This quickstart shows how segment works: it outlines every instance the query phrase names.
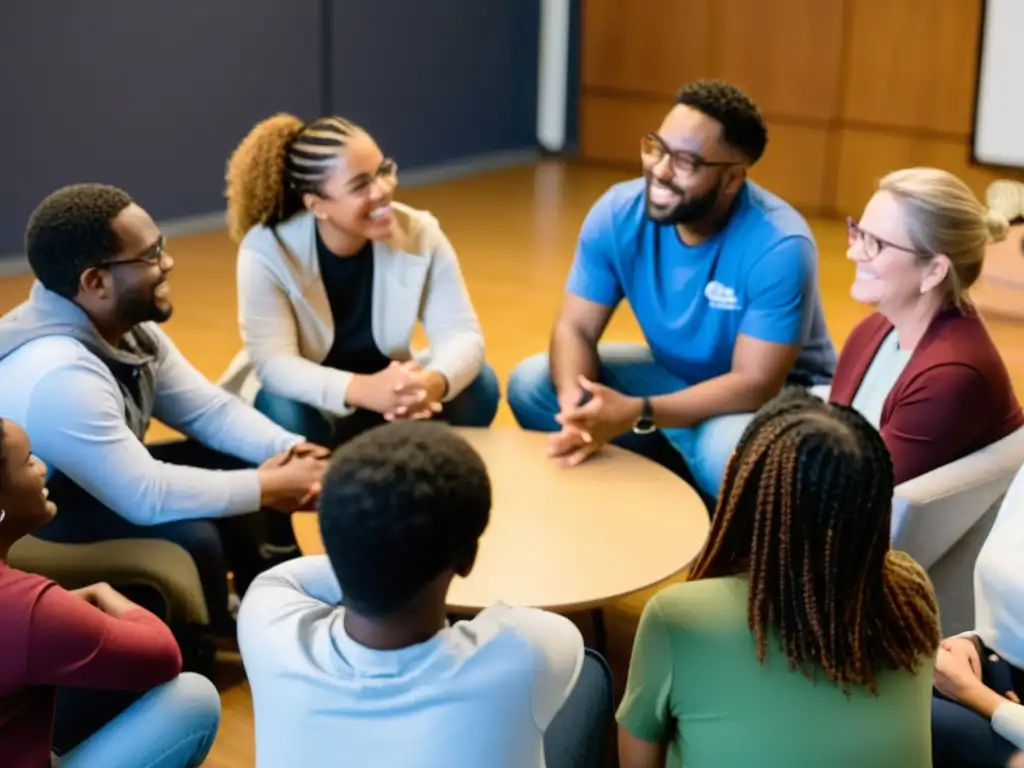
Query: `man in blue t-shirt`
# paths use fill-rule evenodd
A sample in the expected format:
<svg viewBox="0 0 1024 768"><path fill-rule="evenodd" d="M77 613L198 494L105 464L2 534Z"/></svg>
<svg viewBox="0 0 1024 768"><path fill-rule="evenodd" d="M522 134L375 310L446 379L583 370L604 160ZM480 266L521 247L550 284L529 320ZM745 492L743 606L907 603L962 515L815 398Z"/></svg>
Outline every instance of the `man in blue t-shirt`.
<svg viewBox="0 0 1024 768"><path fill-rule="evenodd" d="M767 141L766 127L754 103L734 86L720 81L701 81L685 86L659 129L641 140L643 178L614 185L592 208L583 225L562 308L552 334L550 354L528 358L513 371L508 388L509 403L522 428L552 432L548 453L576 465L610 440L672 465L680 453L702 492L715 498L727 461L752 414L789 382L807 386L830 382L836 358L823 315L818 288L816 246L806 221L788 204L747 179L747 171L763 154ZM598 343L615 308L624 298L630 303L648 345ZM658 457L665 440L674 448L668 461Z"/></svg>

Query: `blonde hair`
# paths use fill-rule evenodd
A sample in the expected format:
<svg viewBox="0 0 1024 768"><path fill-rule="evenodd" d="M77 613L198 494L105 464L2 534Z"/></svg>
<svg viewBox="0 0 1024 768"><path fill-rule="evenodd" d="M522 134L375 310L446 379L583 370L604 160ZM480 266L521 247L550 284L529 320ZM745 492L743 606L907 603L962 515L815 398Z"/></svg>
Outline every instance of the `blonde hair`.
<svg viewBox="0 0 1024 768"><path fill-rule="evenodd" d="M927 260L940 253L949 259L950 267L943 286L950 304L960 307L967 299L967 292L981 274L987 245L1005 238L1010 225L1001 213L986 208L963 181L949 172L937 168L918 167L896 171L885 176L879 183L878 188L891 194L899 201L906 216L907 231L912 245Z"/></svg>
<svg viewBox="0 0 1024 768"><path fill-rule="evenodd" d="M339 155L352 137L362 129L346 119L336 116L322 117L309 124L290 114L282 113L257 123L235 149L228 162L226 176L227 219L229 234L238 243L253 226L261 225L274 226L290 218L305 207L302 198L305 193L320 194L324 183L336 167Z"/></svg>

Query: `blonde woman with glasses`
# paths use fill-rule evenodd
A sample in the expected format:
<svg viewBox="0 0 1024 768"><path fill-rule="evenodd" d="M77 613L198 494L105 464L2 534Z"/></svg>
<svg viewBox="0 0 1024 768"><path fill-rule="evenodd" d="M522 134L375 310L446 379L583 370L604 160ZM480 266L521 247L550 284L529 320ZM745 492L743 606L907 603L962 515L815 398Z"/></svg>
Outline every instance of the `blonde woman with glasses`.
<svg viewBox="0 0 1024 768"><path fill-rule="evenodd" d="M453 248L433 215L395 202L397 167L364 129L339 116L320 117L309 124L284 113L258 123L234 151L227 168L228 223L231 236L240 243L237 272L240 325L244 348L222 382L228 389L255 398L255 407L278 423L332 448L370 427L395 419L439 417L460 426L488 426L496 415L500 388L493 370L485 364L483 336ZM413 354L410 337L417 322L423 323L431 349Z"/></svg>
<svg viewBox="0 0 1024 768"><path fill-rule="evenodd" d="M986 209L960 179L943 170L913 167L884 176L859 221L848 220L849 244L848 257L857 267L851 293L854 299L875 308L875 312L854 329L840 354L831 391L832 401L854 407L879 429L893 457L897 484L928 472L998 441L1024 424L1024 417L1002 360L967 292L980 275L987 244L1004 239L1008 225L1004 215Z"/></svg>

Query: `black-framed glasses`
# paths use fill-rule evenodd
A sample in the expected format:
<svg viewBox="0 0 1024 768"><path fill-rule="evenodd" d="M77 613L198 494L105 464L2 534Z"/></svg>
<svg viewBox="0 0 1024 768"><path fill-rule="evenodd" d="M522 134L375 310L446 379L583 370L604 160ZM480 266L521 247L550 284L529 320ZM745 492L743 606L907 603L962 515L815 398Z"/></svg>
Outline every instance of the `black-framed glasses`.
<svg viewBox="0 0 1024 768"><path fill-rule="evenodd" d="M848 216L846 220L847 225L848 245L852 247L855 243L860 242L865 257L869 260L873 260L886 248L890 248L922 257L929 257L933 254L888 241L861 228L859 224L852 216Z"/></svg>
<svg viewBox="0 0 1024 768"><path fill-rule="evenodd" d="M703 167L722 167L742 165L742 163L734 161L718 161L706 160L697 153L681 150L670 150L661 138L654 132L641 138L641 156L644 163L653 166L658 164L666 155L670 157L670 165L674 172L682 174L690 174L698 171Z"/></svg>
<svg viewBox="0 0 1024 768"><path fill-rule="evenodd" d="M373 174L361 174L353 179L348 184L348 192L355 194L360 194L368 190L373 182L380 180L388 182L392 182L396 179L398 170L398 164L393 158L385 158L374 172Z"/></svg>
<svg viewBox="0 0 1024 768"><path fill-rule="evenodd" d="M94 266L98 268L103 267L107 268L117 266L133 264L144 264L152 266L161 266L166 258L169 258L170 254L166 250L166 239L162 234L156 244L140 255L129 259L113 259L101 262Z"/></svg>

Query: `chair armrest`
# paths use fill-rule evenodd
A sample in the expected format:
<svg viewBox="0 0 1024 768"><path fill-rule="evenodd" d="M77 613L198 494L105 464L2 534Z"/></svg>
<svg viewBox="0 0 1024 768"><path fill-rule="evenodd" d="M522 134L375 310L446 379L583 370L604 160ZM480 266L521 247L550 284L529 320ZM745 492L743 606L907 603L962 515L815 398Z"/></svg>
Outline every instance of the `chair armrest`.
<svg viewBox="0 0 1024 768"><path fill-rule="evenodd" d="M167 623L209 624L209 616L196 566L190 555L181 547L169 541L157 539L123 539L84 544L70 544L45 541L32 536L27 536L12 547L9 556L10 566L44 576L69 589L76 589L101 581L124 585L143 585L154 589L160 594L168 608Z"/></svg>
<svg viewBox="0 0 1024 768"><path fill-rule="evenodd" d="M1006 492L1024 461L1024 427L999 441L976 452L926 474L902 483L895 489L893 503L892 534L894 548L904 550L927 569L940 559Z"/></svg>

